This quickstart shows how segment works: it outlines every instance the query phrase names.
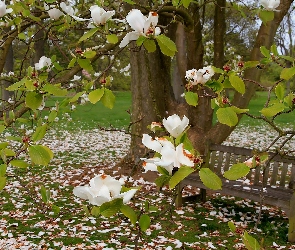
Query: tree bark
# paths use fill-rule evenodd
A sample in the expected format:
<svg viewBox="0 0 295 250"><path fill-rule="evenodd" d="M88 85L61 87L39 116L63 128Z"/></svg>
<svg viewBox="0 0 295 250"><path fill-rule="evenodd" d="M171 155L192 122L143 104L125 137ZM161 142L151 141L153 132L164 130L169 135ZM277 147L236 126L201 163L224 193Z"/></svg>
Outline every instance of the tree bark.
<svg viewBox="0 0 295 250"><path fill-rule="evenodd" d="M235 127L231 127L218 123L213 126L212 122L213 116L213 111L211 107L211 93L209 89L202 89L198 91L199 97L199 102L196 108L183 103L176 103L173 97L170 78L170 59L162 55L159 50L149 54L141 48L139 52L131 51L131 71L132 77L131 81L132 101L132 113L131 120L134 124L132 130L131 144L130 151L127 158L137 163L146 152L146 150L141 141L142 134L149 132L145 127L155 121L160 121L165 116L167 110L169 115L176 114L181 116L185 114L189 118L190 122L189 136L194 146L201 154L204 152L206 143L209 140L215 143L221 143L228 137ZM187 69L195 68L199 69L203 67L202 24L200 20L199 7L192 3L188 9L194 22L186 28L186 46L187 56L186 60ZM257 35L256 41L252 51L250 60L261 60L260 46L270 47L272 43L277 29L282 19L287 12L293 0L285 0L280 6L280 11L275 13L275 17L273 21L267 23L266 25L262 24ZM246 91L244 95L235 92L234 98L232 103L238 107L243 108L247 107L257 87L252 83L246 82ZM221 66L223 50L221 48L224 44L222 37L224 34L224 22L221 28L216 22L216 35L215 39L216 43L215 65ZM261 73L259 70L254 68L246 71L244 77L253 80L258 81ZM218 6L216 10L219 13L215 20L224 20L224 0L218 0ZM184 72L182 64L178 69L181 74ZM180 51L184 50L180 46Z"/></svg>

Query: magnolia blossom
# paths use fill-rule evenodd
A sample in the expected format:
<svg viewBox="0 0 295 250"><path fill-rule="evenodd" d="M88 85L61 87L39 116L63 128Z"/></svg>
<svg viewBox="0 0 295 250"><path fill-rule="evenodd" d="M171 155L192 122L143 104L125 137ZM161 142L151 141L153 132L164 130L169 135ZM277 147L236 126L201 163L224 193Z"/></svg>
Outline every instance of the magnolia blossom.
<svg viewBox="0 0 295 250"><path fill-rule="evenodd" d="M161 32L160 28L156 26L158 22L158 14L155 12L150 12L148 17L146 17L142 14L140 10L136 9L134 9L130 11L126 17L126 19L129 24L134 31L132 31L126 34L126 35L121 42L119 46L121 47L125 47L129 42L133 40L137 40L140 36L147 36L145 37L155 36L159 35Z"/></svg>
<svg viewBox="0 0 295 250"><path fill-rule="evenodd" d="M267 10L271 11L275 11L275 10L280 4L280 0L260 0L260 4Z"/></svg>
<svg viewBox="0 0 295 250"><path fill-rule="evenodd" d="M208 66L198 70L194 69L193 69L186 71L186 75L185 78L193 84L191 85L204 84L214 75L214 71L212 67L210 66Z"/></svg>
<svg viewBox="0 0 295 250"><path fill-rule="evenodd" d="M2 17L8 13L11 13L13 11L12 8L7 9L6 6L5 2L4 1L0 1L0 17Z"/></svg>
<svg viewBox="0 0 295 250"><path fill-rule="evenodd" d="M176 138L177 137L182 134L189 124L189 120L184 114L182 121L178 115L174 114L174 115L168 117L166 121L165 117L163 120L163 124L165 128L170 134L172 136Z"/></svg>
<svg viewBox="0 0 295 250"><path fill-rule="evenodd" d="M42 56L39 60L39 62L35 64L35 69L37 70L41 70L45 67L49 68L50 67L52 62L51 63L51 59L44 56Z"/></svg>
<svg viewBox="0 0 295 250"><path fill-rule="evenodd" d="M185 150L182 143L175 147L171 142L164 138L157 138L154 140L148 134L143 134L142 142L146 147L151 149L155 151L161 155L161 158L157 157L148 159L142 159L145 161L144 166L146 171L157 171L157 166L161 166L168 171L171 176L173 168L179 168L183 165L193 167L194 165L194 156L187 150Z"/></svg>
<svg viewBox="0 0 295 250"><path fill-rule="evenodd" d="M63 14L63 12L62 12L58 9L54 7L53 8L49 8L51 7L45 3L44 4L44 8L47 12L50 18L54 20L58 20Z"/></svg>
<svg viewBox="0 0 295 250"><path fill-rule="evenodd" d="M128 191L120 194L122 187L122 183L119 181L108 175L104 175L99 175L90 180L90 185L84 186L78 186L73 189L73 194L78 197L84 199L89 200L89 203L93 205L100 206L104 203L119 198L123 198L123 203L129 202L134 195L137 189L131 189Z"/></svg>
<svg viewBox="0 0 295 250"><path fill-rule="evenodd" d="M91 15L92 18L94 23L97 25L104 25L115 13L115 11L106 11L102 8L96 5L90 7Z"/></svg>
<svg viewBox="0 0 295 250"><path fill-rule="evenodd" d="M63 11L74 19L78 21L86 21L90 19L84 19L77 16L76 17L77 9L75 9L71 6L70 5L66 5L66 3L62 2L60 3L60 7Z"/></svg>
<svg viewBox="0 0 295 250"><path fill-rule="evenodd" d="M260 161L259 161L254 157L250 158L248 160L244 161L244 165L245 164L250 168L254 167L254 162L256 166L259 166L260 165Z"/></svg>
<svg viewBox="0 0 295 250"><path fill-rule="evenodd" d="M54 20L58 20L63 14L60 10L56 8L53 8L47 11L50 18Z"/></svg>

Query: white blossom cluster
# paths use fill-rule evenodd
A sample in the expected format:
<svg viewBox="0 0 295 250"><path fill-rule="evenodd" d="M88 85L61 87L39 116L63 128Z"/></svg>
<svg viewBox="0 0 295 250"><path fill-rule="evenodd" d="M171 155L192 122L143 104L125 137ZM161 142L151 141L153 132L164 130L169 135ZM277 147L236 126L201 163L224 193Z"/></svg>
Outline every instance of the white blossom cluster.
<svg viewBox="0 0 295 250"><path fill-rule="evenodd" d="M197 69L193 69L186 71L186 73L185 78L193 85L204 84L214 75L214 71L212 67L210 66L206 66L208 67L203 67L202 69L196 70Z"/></svg>

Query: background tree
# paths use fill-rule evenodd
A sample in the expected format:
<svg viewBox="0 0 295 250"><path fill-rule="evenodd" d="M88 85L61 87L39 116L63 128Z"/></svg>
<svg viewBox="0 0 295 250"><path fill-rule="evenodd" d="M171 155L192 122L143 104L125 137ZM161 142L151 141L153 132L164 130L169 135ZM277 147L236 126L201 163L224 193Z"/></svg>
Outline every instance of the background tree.
<svg viewBox="0 0 295 250"><path fill-rule="evenodd" d="M190 106L183 102L177 101L171 87L171 67L170 58L159 54L158 50L152 53L149 53L141 48L138 52L132 44L131 49L131 89L133 98L131 121L133 125L132 130L131 149L125 160L138 162L140 157L145 154L145 149L139 146L141 142L140 134L148 132L147 125L154 121L161 121L164 116L175 113L189 117L191 127L189 136L195 148L203 154L207 140L216 143L220 143L228 137L235 127L231 127L218 122L214 124L213 117L213 110L211 106L212 93L207 89L198 91L199 96L198 105L195 107ZM187 10L183 8L175 8L164 4L158 12L160 16L165 18L160 19L160 25L165 28L171 39L175 40L175 35L178 30L176 25L168 25L170 16L170 22L176 20L184 25L186 46L180 46L176 57L177 67L182 79L181 85L185 86L186 82L183 74L186 70L194 68L198 69L203 67L204 59L203 40L202 40L204 28L203 18L205 6L210 3L205 1L202 6L191 2ZM259 61L262 57L259 47L264 46L268 48L272 45L277 30L282 20L287 13L293 1L291 0L283 0L279 7L279 11L274 13L274 19L266 23L261 23L253 45L249 43L245 42L248 46L252 45L251 51L247 57L250 61ZM225 5L224 1L214 1L216 13L221 14L215 17L216 25L213 31L216 43L214 44L215 56L215 64L222 65L219 58L223 58L222 46L224 47L223 39L225 18L224 11L225 6L227 7L227 17L231 16L232 10L230 4ZM244 77L246 86L246 91L243 95L235 91L231 104L241 108L246 108L255 92L256 87L251 81L258 81L261 74L261 70L254 68L246 70ZM217 23L223 24L221 29ZM176 43L179 47L180 43L176 39Z"/></svg>

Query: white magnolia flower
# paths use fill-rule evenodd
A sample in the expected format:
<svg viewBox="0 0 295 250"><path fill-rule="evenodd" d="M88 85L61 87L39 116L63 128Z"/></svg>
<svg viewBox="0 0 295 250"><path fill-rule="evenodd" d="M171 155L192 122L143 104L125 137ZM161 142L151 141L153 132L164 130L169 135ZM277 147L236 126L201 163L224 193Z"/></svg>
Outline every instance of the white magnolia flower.
<svg viewBox="0 0 295 250"><path fill-rule="evenodd" d="M146 17L142 14L140 10L136 9L134 9L130 11L126 17L126 19L129 24L134 31L132 31L126 34L126 35L121 42L119 46L121 47L125 47L129 42L133 40L137 40L140 36L147 36L145 37L155 36L159 35L161 32L160 28L156 26L158 22L158 14L155 12L150 12L148 17Z"/></svg>
<svg viewBox="0 0 295 250"><path fill-rule="evenodd" d="M77 10L78 9L74 9L72 6L69 5L65 5L67 4L65 2L61 2L60 4L60 8L67 14L77 21L86 21L90 19L79 18L81 17L76 16Z"/></svg>
<svg viewBox="0 0 295 250"><path fill-rule="evenodd" d="M91 15L93 22L97 25L104 25L115 13L115 11L106 11L102 8L97 5L95 5L90 7Z"/></svg>
<svg viewBox="0 0 295 250"><path fill-rule="evenodd" d="M121 181L117 180L112 177L108 175L99 175L90 180L90 186L78 186L73 189L73 194L80 198L89 200L90 204L100 206L104 203L119 198L123 198L123 203L129 202L134 195L137 189L132 189L126 192L121 193L122 185Z"/></svg>
<svg viewBox="0 0 295 250"><path fill-rule="evenodd" d="M72 80L70 81L80 81L81 80L81 76L74 75Z"/></svg>
<svg viewBox="0 0 295 250"><path fill-rule="evenodd" d="M51 59L44 56L42 56L39 60L39 62L35 64L35 69L37 70L41 70L45 67L49 68L50 67L52 62L51 63Z"/></svg>
<svg viewBox="0 0 295 250"><path fill-rule="evenodd" d="M182 121L178 115L174 114L174 115L168 117L166 121L165 117L163 120L163 124L165 128L170 134L172 136L176 138L177 137L182 134L189 124L189 120L184 114Z"/></svg>
<svg viewBox="0 0 295 250"><path fill-rule="evenodd" d="M142 143L147 147L155 151L161 155L161 158L157 157L148 159L141 159L145 161L144 166L146 171L157 171L157 166L161 166L166 169L171 176L173 168L179 168L183 165L193 167L195 162L193 161L194 157L191 153L183 148L183 143L179 144L175 149L174 145L171 142L164 138L156 138L154 141L148 134L144 134L142 139Z"/></svg>
<svg viewBox="0 0 295 250"><path fill-rule="evenodd" d="M204 84L214 75L214 71L212 67L210 66L208 66L198 70L194 69L193 69L186 71L186 76L185 76L188 81L189 81L194 85L200 84Z"/></svg>
<svg viewBox="0 0 295 250"><path fill-rule="evenodd" d="M280 4L280 0L260 0L260 4L267 10L271 11L275 11L275 10Z"/></svg>
<svg viewBox="0 0 295 250"><path fill-rule="evenodd" d="M47 11L50 18L54 20L58 20L63 14L60 10L56 8L51 8L53 9L50 9Z"/></svg>
<svg viewBox="0 0 295 250"><path fill-rule="evenodd" d="M5 2L4 1L0 1L0 17L2 17L8 13L11 13L13 11L12 8L7 9L6 6Z"/></svg>

